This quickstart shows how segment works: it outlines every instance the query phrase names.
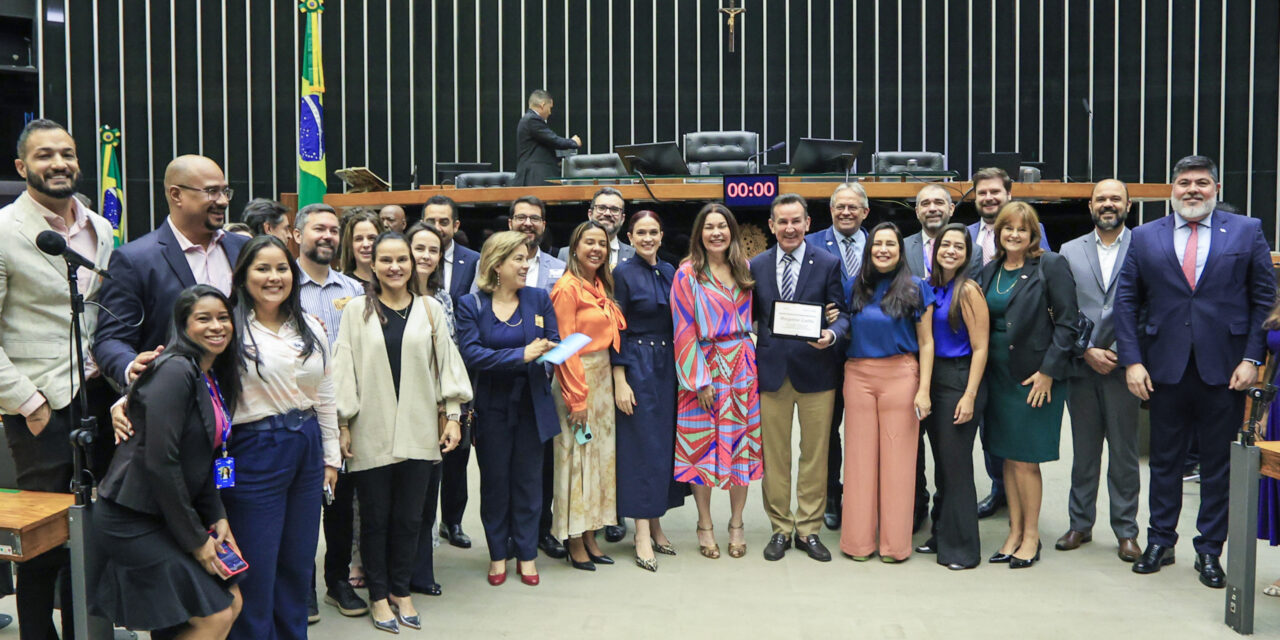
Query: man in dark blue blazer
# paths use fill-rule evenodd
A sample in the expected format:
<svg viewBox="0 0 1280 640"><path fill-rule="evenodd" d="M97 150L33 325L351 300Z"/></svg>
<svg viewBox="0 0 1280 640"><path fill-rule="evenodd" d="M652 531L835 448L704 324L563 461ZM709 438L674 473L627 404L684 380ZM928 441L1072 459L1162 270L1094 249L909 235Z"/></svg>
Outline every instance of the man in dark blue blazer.
<svg viewBox="0 0 1280 640"><path fill-rule="evenodd" d="M164 186L169 215L154 231L120 247L111 256L108 271L111 277L104 280L99 298L104 313L100 313L92 351L100 370L121 387L127 386L155 356L155 350L168 341L173 305L182 290L196 284L209 284L229 295L233 268L247 239L240 235L225 233L222 229L232 192L219 166L207 157L184 155L172 160L165 171Z"/></svg>
<svg viewBox="0 0 1280 640"><path fill-rule="evenodd" d="M835 188L829 202L832 226L824 230L808 234L805 239L808 246L826 251L841 260L842 306L846 305L851 295L853 284L861 268L863 253L867 244L867 231L861 227L869 212L869 202L863 187L857 183L842 183ZM843 462L840 429L844 413L843 394L839 391L835 394L829 439L827 478L827 498L823 519L828 529L835 530L840 528L842 510L842 492L841 473ZM843 389L843 367L838 367L834 376L835 389Z"/></svg>
<svg viewBox="0 0 1280 640"><path fill-rule="evenodd" d="M1002 168L993 167L980 169L971 176L975 197L974 204L980 216L979 221L969 225L967 229L973 246L970 274L976 274L994 258L998 240L994 235L994 223L999 211L1011 198L1012 179ZM984 452L984 460L987 473L992 482L991 492L977 505L979 518L988 518L1007 504L1003 481L1003 459ZM1050 249L1042 222L1040 228L1040 246L1045 252Z"/></svg>
<svg viewBox="0 0 1280 640"><path fill-rule="evenodd" d="M1132 571L1147 574L1173 562L1182 497L1182 470L1190 441L1198 442L1201 468L1201 499L1194 545L1200 582L1212 588L1223 588L1226 580L1219 559L1227 532L1230 444L1243 419L1244 391L1256 382L1265 353L1265 330L1261 327L1276 297L1269 249L1258 220L1215 209L1220 186L1216 164L1202 156L1188 156L1174 165L1171 203L1174 214L1136 228L1118 280L1114 314L1119 364L1126 368L1126 381L1131 393L1150 402L1151 435L1148 545Z"/></svg>
<svg viewBox="0 0 1280 640"><path fill-rule="evenodd" d="M461 298L471 292L480 254L453 241L460 224L456 203L445 195L435 195L424 206L423 221L435 225L444 237L441 264L444 285L456 309ZM457 448L445 454L439 470L439 495L441 518L440 534L454 546L465 549L471 547L471 538L462 530L461 522L468 499L466 471L471 455L470 442L464 439ZM422 530L429 531L434 523L434 509L429 507L427 511L431 514ZM434 507L436 494L433 477L433 485L428 494L428 502Z"/></svg>

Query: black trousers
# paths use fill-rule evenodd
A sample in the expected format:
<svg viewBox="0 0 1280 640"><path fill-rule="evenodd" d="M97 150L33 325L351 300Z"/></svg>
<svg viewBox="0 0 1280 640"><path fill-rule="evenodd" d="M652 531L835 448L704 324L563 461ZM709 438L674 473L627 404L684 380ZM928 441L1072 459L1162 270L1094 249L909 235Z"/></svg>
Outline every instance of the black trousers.
<svg viewBox="0 0 1280 640"><path fill-rule="evenodd" d="M327 588L331 588L334 584L348 580L349 576L354 534L354 521L355 481L350 473L340 473L335 488L333 502L323 508L323 527L326 543L326 550L324 558L324 580Z"/></svg>
<svg viewBox="0 0 1280 640"><path fill-rule="evenodd" d="M1193 353L1179 383L1169 385L1155 383L1149 404L1151 416L1149 519L1148 543L1174 546L1178 538L1176 529L1182 506L1183 474L1190 442L1197 442L1199 450L1201 500L1197 522L1198 535L1194 540L1195 552L1220 555L1227 535L1228 519L1230 445L1243 420L1244 393L1232 391L1225 385L1207 385L1199 378Z"/></svg>
<svg viewBox="0 0 1280 640"><path fill-rule="evenodd" d="M424 460L407 460L353 473L360 504L362 558L371 602L390 596L408 597L421 528L423 511L432 463Z"/></svg>
<svg viewBox="0 0 1280 640"><path fill-rule="evenodd" d="M443 460L441 464L440 503L441 523L446 526L460 525L468 499L467 468L471 455L471 443L464 442L451 452L443 454Z"/></svg>
<svg viewBox="0 0 1280 640"><path fill-rule="evenodd" d="M554 439L543 444L542 469L541 475L542 485L542 492L541 501L542 507L539 525L539 537L550 534L552 523L552 511L551 507L554 491Z"/></svg>
<svg viewBox="0 0 1280 640"><path fill-rule="evenodd" d="M434 575L434 534L437 512L437 507L441 485L443 463L432 463L430 467L428 478L426 499L424 500L422 522L412 574L411 587L413 591L423 592L436 583Z"/></svg>
<svg viewBox="0 0 1280 640"><path fill-rule="evenodd" d="M843 494L842 490L841 473L843 466L843 447L840 435L840 429L844 416L843 377L844 368L841 366L837 375L834 400L829 442L827 495L829 499L834 498L839 502Z"/></svg>
<svg viewBox="0 0 1280 640"><path fill-rule="evenodd" d="M7 442L14 460L18 488L24 490L67 493L73 473L73 457L69 437L71 429L70 406L52 412L49 422L37 437L31 433L23 415L4 415L2 419ZM63 628L67 639L74 638L74 630L69 570L69 550L59 547L17 565L17 610L21 640L50 640L59 638L52 619L56 590L60 588Z"/></svg>
<svg viewBox="0 0 1280 640"><path fill-rule="evenodd" d="M527 390L517 405L509 405L503 410L483 410L478 413L477 459L481 475L481 503L480 510L491 561L505 560L513 556L522 561L535 560L537 553L539 511L543 501L540 488L543 463L543 446L540 440L532 406ZM510 416L509 411L519 415Z"/></svg>
<svg viewBox="0 0 1280 640"><path fill-rule="evenodd" d="M937 563L945 565L955 563L970 567L979 565L981 558L978 519L974 505L977 499L974 481L973 448L977 430L977 416L981 414L984 405L981 391L975 401L974 416L964 423L955 425L954 414L968 384L971 357L956 358L935 358L931 388L932 412L921 424L928 435L935 466L934 473L936 491L932 513L932 536L938 548Z"/></svg>

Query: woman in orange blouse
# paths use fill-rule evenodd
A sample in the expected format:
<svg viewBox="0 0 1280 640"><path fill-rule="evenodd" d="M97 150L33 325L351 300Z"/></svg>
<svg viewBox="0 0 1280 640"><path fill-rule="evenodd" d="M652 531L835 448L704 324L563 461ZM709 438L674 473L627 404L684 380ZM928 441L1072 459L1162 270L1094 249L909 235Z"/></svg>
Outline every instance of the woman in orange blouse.
<svg viewBox="0 0 1280 640"><path fill-rule="evenodd" d="M609 265L610 244L605 227L591 220L578 226L572 234L566 274L554 285L551 295L562 337L581 332L591 338L591 343L557 367L553 389L562 430L554 442L554 489L552 534L559 539L568 539L569 561L577 569L595 571L595 564L613 564L613 560L602 553L593 536L596 528L617 524L615 466L615 412L610 350L616 353L620 345L620 332L627 324L612 298L613 283Z"/></svg>

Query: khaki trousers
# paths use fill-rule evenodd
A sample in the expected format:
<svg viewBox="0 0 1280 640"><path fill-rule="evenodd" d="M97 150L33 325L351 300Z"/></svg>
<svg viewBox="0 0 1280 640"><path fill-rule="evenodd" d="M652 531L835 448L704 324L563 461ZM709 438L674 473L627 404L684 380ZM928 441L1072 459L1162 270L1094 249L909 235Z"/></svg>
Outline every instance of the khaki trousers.
<svg viewBox="0 0 1280 640"><path fill-rule="evenodd" d="M828 450L835 390L812 393L798 393L787 378L777 392L760 392L764 471L762 484L764 507L775 534L806 536L819 533L826 499ZM798 411L800 427L800 453L796 484L796 511L791 510L792 480L792 434L793 414Z"/></svg>

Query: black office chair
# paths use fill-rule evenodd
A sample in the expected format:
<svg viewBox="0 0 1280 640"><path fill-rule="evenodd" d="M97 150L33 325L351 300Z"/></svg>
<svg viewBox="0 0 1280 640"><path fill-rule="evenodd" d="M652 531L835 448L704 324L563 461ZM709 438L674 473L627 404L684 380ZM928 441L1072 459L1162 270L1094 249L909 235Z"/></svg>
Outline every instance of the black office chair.
<svg viewBox="0 0 1280 640"><path fill-rule="evenodd" d="M759 133L747 131L703 131L685 134L683 147L690 174L698 175L750 174L758 172L758 162L756 156L759 149Z"/></svg>

